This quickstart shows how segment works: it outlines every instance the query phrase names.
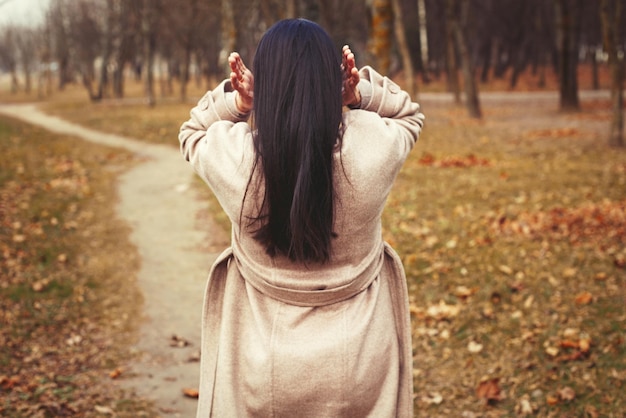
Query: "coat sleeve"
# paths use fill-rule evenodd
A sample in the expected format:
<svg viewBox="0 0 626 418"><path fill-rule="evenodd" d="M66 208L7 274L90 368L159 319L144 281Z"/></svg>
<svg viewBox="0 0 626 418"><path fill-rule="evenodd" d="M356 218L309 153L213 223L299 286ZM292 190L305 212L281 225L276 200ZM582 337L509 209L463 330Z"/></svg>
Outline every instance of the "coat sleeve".
<svg viewBox="0 0 626 418"><path fill-rule="evenodd" d="M345 161L350 161L354 177L362 180L372 187L378 185L377 193L386 196L402 166L420 135L425 119L418 103L412 101L410 95L388 78L381 75L367 65L360 70L360 80L358 87L361 94L361 103L357 109L349 110L344 117L346 128L342 144L342 152Z"/></svg>
<svg viewBox="0 0 626 418"><path fill-rule="evenodd" d="M409 94L401 89L400 86L387 77L381 75L369 66L365 66L360 71L361 80L359 84L362 99L360 109L377 113L392 132L392 136L398 139L405 153L412 149L420 134L425 118L418 103L413 102Z"/></svg>
<svg viewBox="0 0 626 418"><path fill-rule="evenodd" d="M229 216L237 213L238 207L234 203L238 201L243 186L244 190L249 175L244 164L247 154L247 148L251 145L250 128L246 122L250 114L238 112L235 102L235 95L229 80L225 80L215 89L206 93L190 113L190 119L182 124L179 133L180 150L185 159L190 162L196 172L211 188Z"/></svg>

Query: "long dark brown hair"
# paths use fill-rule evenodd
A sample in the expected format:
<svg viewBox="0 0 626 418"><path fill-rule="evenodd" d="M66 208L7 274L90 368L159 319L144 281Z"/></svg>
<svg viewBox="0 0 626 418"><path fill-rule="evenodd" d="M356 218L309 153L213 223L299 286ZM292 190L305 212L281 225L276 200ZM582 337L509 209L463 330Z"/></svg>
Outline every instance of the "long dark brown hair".
<svg viewBox="0 0 626 418"><path fill-rule="evenodd" d="M259 43L253 62L254 86L254 135L256 155L255 168L261 170L264 193L258 215L249 217L248 227L254 228L254 237L265 246L269 255L284 254L294 261L309 262L327 262L330 257L334 215L333 153L339 137L342 114L340 54L329 36L318 24L302 19L291 19L278 22L268 30ZM252 187L252 176L246 192Z"/></svg>

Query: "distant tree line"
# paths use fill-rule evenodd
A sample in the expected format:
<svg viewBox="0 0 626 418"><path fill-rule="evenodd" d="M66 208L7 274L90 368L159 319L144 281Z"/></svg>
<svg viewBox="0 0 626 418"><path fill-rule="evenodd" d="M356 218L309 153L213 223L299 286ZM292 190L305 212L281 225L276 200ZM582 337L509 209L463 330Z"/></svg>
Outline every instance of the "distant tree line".
<svg viewBox="0 0 626 418"><path fill-rule="evenodd" d="M82 82L93 102L108 97L124 97L125 74L130 71L144 82L146 101L154 106L158 94L165 96L177 95L186 101L189 82L209 84L225 75L227 54L236 49L250 62L258 39L275 21L283 18L302 17L318 22L328 30L338 46L349 43L361 62L373 63L383 73L401 77L407 90L417 94L417 78L427 84L434 78L445 77L449 91L459 103L464 95L469 115L480 118L479 85L506 77L511 87L515 87L523 70L532 70L542 84L547 71L554 71L559 81L560 109L568 111L579 110L577 67L582 61L591 64L594 88L599 88L598 65L609 65L615 113L622 114L622 87L624 76L624 0L66 0L51 0L44 23L38 29L11 25L0 28L0 67L12 75L12 89L19 89L18 70L24 74L24 89L30 91L35 76L40 95L48 94L55 84L61 90L67 83ZM611 144L623 145L623 121L615 121Z"/></svg>

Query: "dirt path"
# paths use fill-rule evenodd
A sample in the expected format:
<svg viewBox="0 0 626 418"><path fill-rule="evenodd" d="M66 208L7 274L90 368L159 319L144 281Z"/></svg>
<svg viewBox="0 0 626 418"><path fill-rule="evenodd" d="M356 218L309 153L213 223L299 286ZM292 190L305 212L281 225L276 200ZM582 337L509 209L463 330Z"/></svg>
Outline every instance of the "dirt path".
<svg viewBox="0 0 626 418"><path fill-rule="evenodd" d="M143 295L144 318L136 347L140 361L132 364L124 372L121 384L156 402L164 417L187 417L195 415L196 401L183 396L182 388L197 388L199 371L198 352L200 333L200 318L204 285L209 268L218 253L207 253L206 247L220 249L227 245L225 234L214 225L197 226L197 213L207 209L206 204L199 199L191 185L194 175L175 147L150 144L88 129L42 113L33 105L1 105L0 112L42 127L56 133L77 136L88 141L129 150L141 157L141 162L120 177L118 213L132 228L131 239L138 249L141 259L138 281ZM173 334L181 338L179 345L190 344L182 347L171 347Z"/></svg>

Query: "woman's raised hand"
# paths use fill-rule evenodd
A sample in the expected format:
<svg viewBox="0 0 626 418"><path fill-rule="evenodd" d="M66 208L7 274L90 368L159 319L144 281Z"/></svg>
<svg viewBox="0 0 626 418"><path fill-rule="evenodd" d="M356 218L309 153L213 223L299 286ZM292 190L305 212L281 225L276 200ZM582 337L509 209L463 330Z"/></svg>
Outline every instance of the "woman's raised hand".
<svg viewBox="0 0 626 418"><path fill-rule="evenodd" d="M360 80L358 69L356 67L354 55L347 44L342 49L342 70L343 74L342 97L342 104L350 107L359 106L361 102L361 96L357 86Z"/></svg>
<svg viewBox="0 0 626 418"><path fill-rule="evenodd" d="M246 113L252 110L253 105L254 78L252 73L245 65L239 54L236 52L232 52L228 59L229 65L231 69L230 78L231 84L236 92L235 100L238 110L243 113Z"/></svg>

